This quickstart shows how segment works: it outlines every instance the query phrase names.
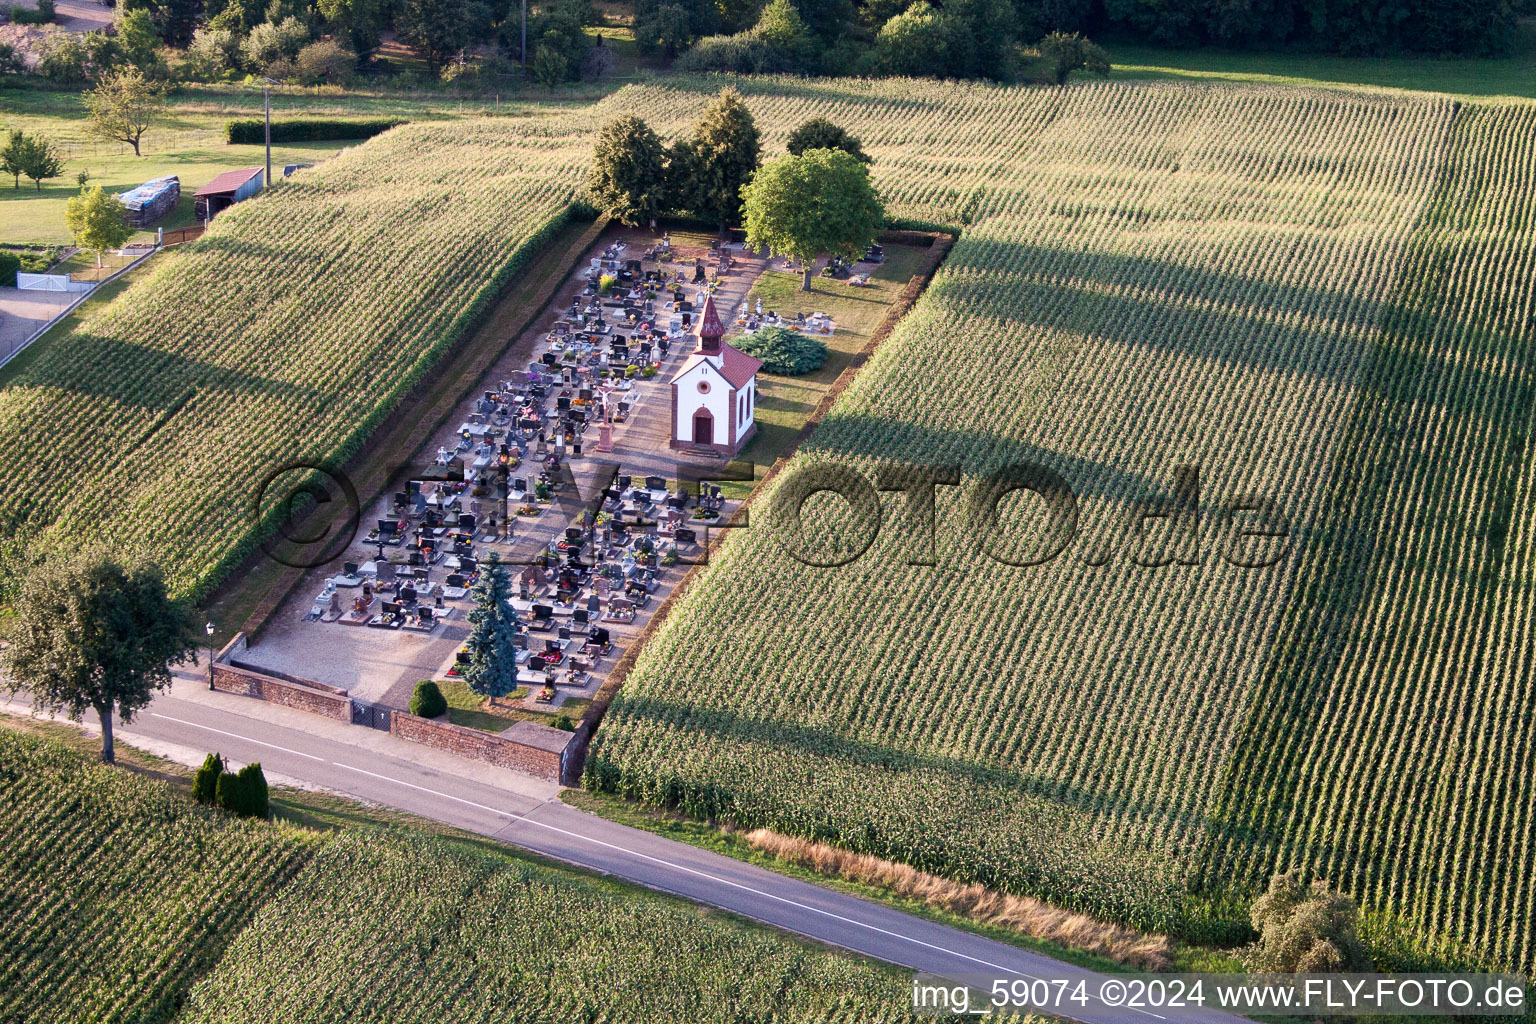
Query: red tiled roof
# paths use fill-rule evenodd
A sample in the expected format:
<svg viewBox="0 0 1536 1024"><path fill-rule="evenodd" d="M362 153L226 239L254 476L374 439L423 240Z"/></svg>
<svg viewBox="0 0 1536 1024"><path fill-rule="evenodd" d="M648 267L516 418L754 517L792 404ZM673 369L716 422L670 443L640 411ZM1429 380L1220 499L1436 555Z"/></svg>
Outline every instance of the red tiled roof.
<svg viewBox="0 0 1536 1024"><path fill-rule="evenodd" d="M734 389L740 390L748 384L763 365L761 361L727 344L722 344L720 353L716 356L696 352L689 357L672 376L671 382L675 383L702 362L707 362L723 376ZM713 361L716 357L721 360L721 365L715 366Z"/></svg>
<svg viewBox="0 0 1536 1024"><path fill-rule="evenodd" d="M728 344L722 344L721 349L723 360L720 369L722 373L735 389L740 390L748 384L763 365L762 361L743 352Z"/></svg>
<svg viewBox="0 0 1536 1024"><path fill-rule="evenodd" d="M222 173L196 192L194 196L202 196L212 194L220 194L233 192L257 175L262 173L263 167L234 170Z"/></svg>

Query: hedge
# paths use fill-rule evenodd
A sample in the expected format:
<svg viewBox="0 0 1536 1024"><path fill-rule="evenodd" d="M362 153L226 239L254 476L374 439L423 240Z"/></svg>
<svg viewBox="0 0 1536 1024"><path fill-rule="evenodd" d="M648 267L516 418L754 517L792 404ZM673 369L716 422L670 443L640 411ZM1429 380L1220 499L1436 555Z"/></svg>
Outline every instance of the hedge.
<svg viewBox="0 0 1536 1024"><path fill-rule="evenodd" d="M296 119L272 122L271 142L278 143L341 140L361 140L370 138L407 122L399 119L358 121L315 119ZM226 139L229 144L262 144L265 140L265 122L261 119L230 120L226 125Z"/></svg>
<svg viewBox="0 0 1536 1024"><path fill-rule="evenodd" d="M15 287L17 283L16 275L21 266L21 259L17 254L6 252L0 252L0 287Z"/></svg>

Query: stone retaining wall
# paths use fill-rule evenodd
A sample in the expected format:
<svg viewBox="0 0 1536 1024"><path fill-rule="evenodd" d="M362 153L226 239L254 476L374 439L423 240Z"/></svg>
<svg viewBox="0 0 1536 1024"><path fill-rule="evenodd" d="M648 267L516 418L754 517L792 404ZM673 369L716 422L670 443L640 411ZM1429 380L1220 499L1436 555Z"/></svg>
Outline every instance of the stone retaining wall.
<svg viewBox="0 0 1536 1024"><path fill-rule="evenodd" d="M516 739L396 711L391 716L390 729L391 735L463 757L528 774L551 781L560 781L564 761L571 744L572 734L533 723L519 723L514 729L525 726L524 731L553 749L521 742Z"/></svg>
<svg viewBox="0 0 1536 1024"><path fill-rule="evenodd" d="M351 724L351 700L345 696L226 664L215 663L213 670L213 690L251 697L313 713L338 721Z"/></svg>

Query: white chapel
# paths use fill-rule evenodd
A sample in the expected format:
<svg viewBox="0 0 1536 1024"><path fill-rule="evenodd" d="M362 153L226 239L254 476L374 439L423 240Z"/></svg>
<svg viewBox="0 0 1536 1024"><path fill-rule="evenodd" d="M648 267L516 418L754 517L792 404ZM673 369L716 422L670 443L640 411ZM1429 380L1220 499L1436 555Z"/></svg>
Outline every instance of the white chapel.
<svg viewBox="0 0 1536 1024"><path fill-rule="evenodd" d="M719 456L728 457L738 454L755 432L756 375L762 365L761 361L724 342L725 329L717 313L712 295L705 300L700 320L698 342L694 351L671 379L672 403L672 449L710 449Z"/></svg>

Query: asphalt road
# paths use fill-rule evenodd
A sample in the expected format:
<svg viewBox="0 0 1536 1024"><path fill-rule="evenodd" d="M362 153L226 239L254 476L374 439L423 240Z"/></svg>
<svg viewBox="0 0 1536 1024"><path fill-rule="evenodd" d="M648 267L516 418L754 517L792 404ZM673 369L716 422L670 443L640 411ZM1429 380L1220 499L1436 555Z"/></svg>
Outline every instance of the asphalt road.
<svg viewBox="0 0 1536 1024"><path fill-rule="evenodd" d="M1089 1002L1054 1007L1053 1014L1095 1024L1242 1021L1239 1017L1207 1009L1148 1009L1106 1005L1097 995L1106 977L1065 963L594 816L552 799L542 800L436 770L371 749L167 695L160 697L130 725L118 725L118 737L132 745L136 739L199 749L217 749L236 762L260 761L267 771L428 818L581 867L602 872L888 962L948 978L975 980L978 975L1013 983L1062 979L1075 991L1079 981Z"/></svg>

